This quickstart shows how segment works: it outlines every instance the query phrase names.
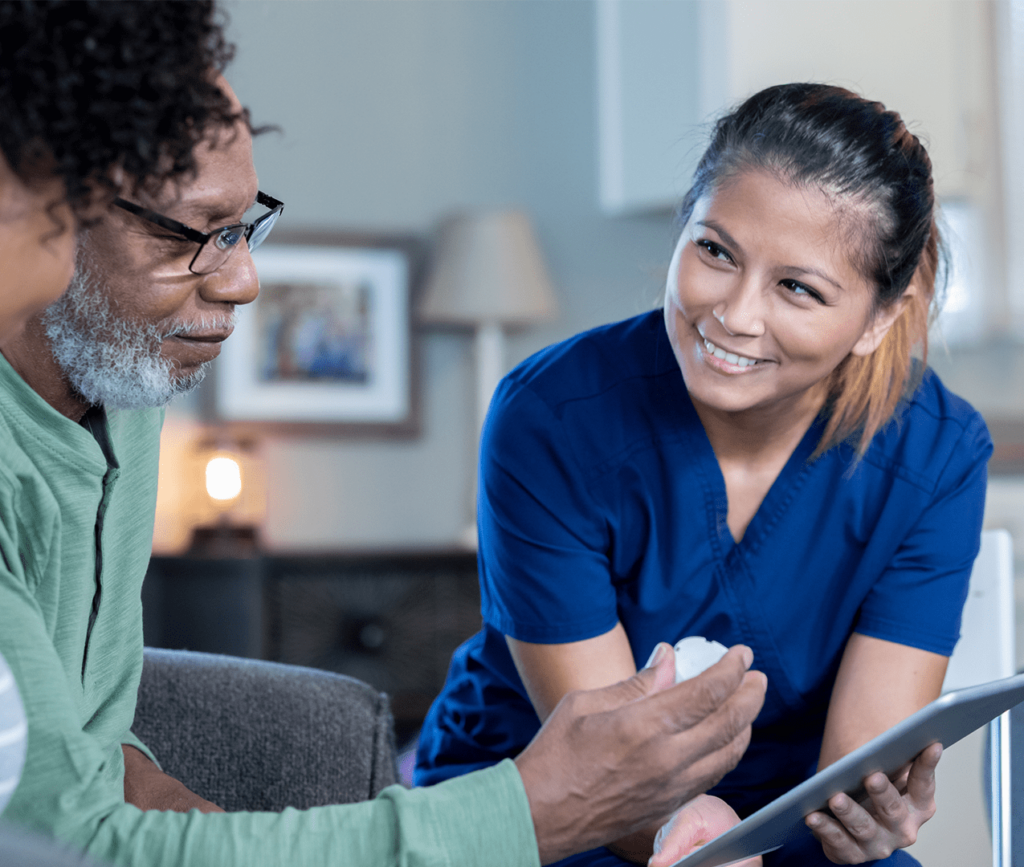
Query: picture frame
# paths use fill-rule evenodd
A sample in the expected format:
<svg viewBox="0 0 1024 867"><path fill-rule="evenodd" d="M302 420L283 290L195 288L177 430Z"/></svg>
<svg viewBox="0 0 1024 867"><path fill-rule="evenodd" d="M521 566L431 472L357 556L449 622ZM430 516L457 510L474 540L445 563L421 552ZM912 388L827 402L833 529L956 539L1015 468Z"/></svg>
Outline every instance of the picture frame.
<svg viewBox="0 0 1024 867"><path fill-rule="evenodd" d="M417 240L408 236L343 233L281 233L275 235L252 254L260 279L260 295L253 303L238 307L236 326L215 365L214 414L220 422L236 427L336 435L409 436L419 432L418 394L412 322L412 297L420 276L422 252Z"/></svg>

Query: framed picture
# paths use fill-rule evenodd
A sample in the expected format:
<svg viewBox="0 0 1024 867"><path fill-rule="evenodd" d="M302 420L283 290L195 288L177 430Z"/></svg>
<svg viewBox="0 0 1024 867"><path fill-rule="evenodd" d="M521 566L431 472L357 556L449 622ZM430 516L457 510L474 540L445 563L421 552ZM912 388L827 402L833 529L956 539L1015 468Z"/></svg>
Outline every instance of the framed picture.
<svg viewBox="0 0 1024 867"><path fill-rule="evenodd" d="M261 280L258 300L238 308L235 332L225 343L216 365L215 414L224 422L329 426L337 433L410 434L417 430L410 300L419 267L419 247L412 239L399 237L309 234L276 236L252 254Z"/></svg>

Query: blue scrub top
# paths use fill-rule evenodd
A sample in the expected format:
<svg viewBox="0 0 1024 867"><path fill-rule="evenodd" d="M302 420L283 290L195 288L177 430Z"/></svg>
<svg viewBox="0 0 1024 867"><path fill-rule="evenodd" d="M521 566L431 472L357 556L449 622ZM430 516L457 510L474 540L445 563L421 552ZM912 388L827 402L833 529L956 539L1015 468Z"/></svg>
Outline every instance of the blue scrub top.
<svg viewBox="0 0 1024 867"><path fill-rule="evenodd" d="M851 447L839 446L810 462L823 428L815 423L792 455L737 545L728 529L725 482L673 355L660 310L576 336L528 359L505 378L493 398L482 441L479 504L479 566L485 628L455 653L444 689L432 707L421 736L415 782L426 785L519 754L540 724L510 657L504 635L532 643L560 643L592 638L622 622L639 666L658 643L698 634L728 645L745 642L768 677L768 694L745 757L713 791L745 816L815 772L829 697L845 644L852 631L949 656L955 645L971 567L979 547L990 439L981 415L946 389L931 370L857 463Z"/></svg>

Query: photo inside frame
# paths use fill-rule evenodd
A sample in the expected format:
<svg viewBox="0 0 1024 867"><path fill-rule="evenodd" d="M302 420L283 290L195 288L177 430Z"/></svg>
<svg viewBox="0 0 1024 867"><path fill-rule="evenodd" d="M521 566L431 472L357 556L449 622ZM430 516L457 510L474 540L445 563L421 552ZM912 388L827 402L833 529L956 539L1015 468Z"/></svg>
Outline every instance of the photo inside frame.
<svg viewBox="0 0 1024 867"><path fill-rule="evenodd" d="M405 435L417 428L413 411L410 308L411 270L410 245L399 240L368 244L339 235L337 239L320 238L321 244L275 243L260 246L255 258L262 283L258 300L239 309L232 338L226 343L217 361L215 411L219 419L246 422L332 425L337 432L343 426Z"/></svg>
<svg viewBox="0 0 1024 867"><path fill-rule="evenodd" d="M262 287L257 320L257 368L261 382L325 382L354 385L370 384L374 376L373 289L370 281L361 279L334 281L281 281Z"/></svg>

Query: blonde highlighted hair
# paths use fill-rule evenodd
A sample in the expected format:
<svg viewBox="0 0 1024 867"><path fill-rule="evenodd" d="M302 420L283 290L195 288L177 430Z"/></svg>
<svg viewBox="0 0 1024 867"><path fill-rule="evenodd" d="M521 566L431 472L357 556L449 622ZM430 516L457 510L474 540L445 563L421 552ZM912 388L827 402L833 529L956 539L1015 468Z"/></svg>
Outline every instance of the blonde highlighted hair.
<svg viewBox="0 0 1024 867"><path fill-rule="evenodd" d="M833 372L830 384L826 427L813 457L846 440L855 445L858 457L865 453L872 438L894 415L901 401L916 387L927 360L929 312L934 295L940 259L938 230L934 225L912 281L916 291L906 298L904 307L875 351L865 356L849 355ZM915 352L922 364L914 365Z"/></svg>

